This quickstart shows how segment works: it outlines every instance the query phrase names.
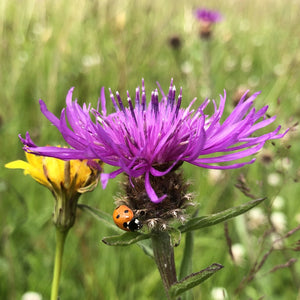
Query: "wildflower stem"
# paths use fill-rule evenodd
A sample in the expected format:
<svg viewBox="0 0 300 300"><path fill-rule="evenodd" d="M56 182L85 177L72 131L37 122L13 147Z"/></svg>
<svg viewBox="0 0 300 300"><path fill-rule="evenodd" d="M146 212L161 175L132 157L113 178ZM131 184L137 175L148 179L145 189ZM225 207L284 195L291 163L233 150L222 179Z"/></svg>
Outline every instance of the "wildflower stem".
<svg viewBox="0 0 300 300"><path fill-rule="evenodd" d="M174 255L174 250L171 245L169 233L165 232L154 232L151 237L152 241L152 244L155 261L159 270L161 277L168 299L170 299L168 291L173 283L177 282Z"/></svg>
<svg viewBox="0 0 300 300"><path fill-rule="evenodd" d="M192 258L194 241L193 232L191 231L186 233L185 241L185 245L182 262L181 263L180 273L179 276L179 280L181 280L185 277L192 273ZM191 291L187 291L182 295L181 299L184 300L193 299L192 296Z"/></svg>
<svg viewBox="0 0 300 300"><path fill-rule="evenodd" d="M204 91L206 92L206 93L210 98L212 93L213 88L211 72L211 41L209 40L205 40L203 44L202 42L202 58L203 66L202 71L203 69L202 77L201 77L204 82L204 88L208 89Z"/></svg>
<svg viewBox="0 0 300 300"><path fill-rule="evenodd" d="M186 235L185 241L185 245L181 267L179 277L180 280L187 276L188 275L192 272L192 257L194 240L193 237L193 232L187 232Z"/></svg>
<svg viewBox="0 0 300 300"><path fill-rule="evenodd" d="M61 230L57 228L56 229L56 244L54 268L52 285L51 294L51 300L57 300L58 298L58 294L60 277L61 271L63 254L65 241L69 230Z"/></svg>

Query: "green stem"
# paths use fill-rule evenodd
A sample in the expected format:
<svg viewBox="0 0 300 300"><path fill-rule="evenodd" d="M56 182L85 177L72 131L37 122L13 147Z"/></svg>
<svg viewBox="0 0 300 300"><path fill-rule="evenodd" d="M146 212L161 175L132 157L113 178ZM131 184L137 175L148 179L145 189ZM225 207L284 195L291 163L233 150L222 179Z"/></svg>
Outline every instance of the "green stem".
<svg viewBox="0 0 300 300"><path fill-rule="evenodd" d="M185 244L185 245L182 262L181 264L180 275L179 279L181 280L182 279L191 273L192 273L192 262L193 244L194 244L193 233L192 231L186 233Z"/></svg>
<svg viewBox="0 0 300 300"><path fill-rule="evenodd" d="M168 299L170 299L168 291L173 283L177 282L174 255L174 250L171 245L169 233L165 232L156 232L152 234L151 240L152 238L152 243L154 258L160 273L161 277Z"/></svg>
<svg viewBox="0 0 300 300"><path fill-rule="evenodd" d="M213 88L212 78L211 73L211 41L209 40L204 40L202 46L202 74L201 79L202 83L207 90L206 91L208 97L211 97L212 92Z"/></svg>
<svg viewBox="0 0 300 300"><path fill-rule="evenodd" d="M65 241L69 230L61 230L57 228L56 229L56 248L55 259L53 277L51 293L51 300L57 300L58 298L59 284L61 272L64 247Z"/></svg>
<svg viewBox="0 0 300 300"><path fill-rule="evenodd" d="M181 261L180 275L179 279L181 280L185 277L192 273L192 258L194 241L193 234L195 234L191 231L186 233L185 244L185 245L182 262ZM187 291L182 295L181 299L184 300L193 299L191 291Z"/></svg>

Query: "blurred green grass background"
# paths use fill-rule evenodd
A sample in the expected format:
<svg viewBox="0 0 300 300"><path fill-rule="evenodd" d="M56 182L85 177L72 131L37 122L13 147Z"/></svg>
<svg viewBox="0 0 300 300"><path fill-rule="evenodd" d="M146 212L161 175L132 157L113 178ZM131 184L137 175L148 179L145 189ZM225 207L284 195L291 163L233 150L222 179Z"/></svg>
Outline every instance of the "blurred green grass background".
<svg viewBox="0 0 300 300"><path fill-rule="evenodd" d="M75 86L75 95L81 102L92 102L95 106L102 86L119 91L122 97L128 89L132 96L144 77L148 94L156 85L157 80L166 91L172 77L177 87L183 86L184 106L197 95L199 102L208 96L217 100L225 88L228 96L227 113L232 110L234 94L241 88L249 88L251 92L263 90L256 102L258 107L268 104L270 114L279 116L275 124L282 124L283 128L292 127L300 115L300 53L299 49L300 25L299 17L300 1L296 0L286 2L279 0L249 1L176 1L99 1L36 1L32 0L16 1L2 0L0 6L0 141L0 220L1 232L0 255L0 299L20 299L22 294L29 290L37 291L48 299L51 285L54 250L54 229L51 223L53 200L49 192L20 171L6 170L4 163L25 157L17 135L29 131L37 144L62 144L63 140L56 130L39 111L38 99L42 98L57 116L65 105L65 97L69 88ZM245 252L242 263L234 263L229 254L223 224L196 232L193 262L193 273L217 261L226 267L193 291L194 299L213 299L211 293L215 287L224 287L230 299L299 299L300 266L298 262L269 273L276 266L285 264L300 254L294 250L299 236L298 232L283 240L283 244L271 253L252 281L243 286L239 294L234 293L244 277L272 246L272 234L283 235L300 224L299 191L299 133L293 129L284 140L270 143L265 147L273 156L268 166L259 158L255 164L239 170L226 171L217 180L210 171L184 164L185 177L193 183L190 189L195 194L200 214L209 214L249 200L234 186L242 173L253 195L269 197L261 209L267 221L253 230L249 230L249 216L243 216L227 223L232 244L241 244ZM103 244L100 239L112 233L89 216L79 211L77 221L66 242L60 295L62 299L163 299L165 295L155 263L136 246L111 248ZM213 39L209 42L211 63L209 69L213 89L207 90L208 66L201 56L206 43L198 38L198 24L193 15L193 9L200 6L218 9L225 18L214 27ZM120 176L110 182L105 191L99 186L94 192L83 195L79 201L112 213L114 206L114 197L119 191ZM284 229L275 231L271 216L277 210L285 219ZM183 44L179 51L171 48L168 40L177 35ZM179 265L184 246L184 237L181 245L175 249L176 259ZM274 205L274 199L284 200L280 207ZM280 182L274 183L274 176Z"/></svg>

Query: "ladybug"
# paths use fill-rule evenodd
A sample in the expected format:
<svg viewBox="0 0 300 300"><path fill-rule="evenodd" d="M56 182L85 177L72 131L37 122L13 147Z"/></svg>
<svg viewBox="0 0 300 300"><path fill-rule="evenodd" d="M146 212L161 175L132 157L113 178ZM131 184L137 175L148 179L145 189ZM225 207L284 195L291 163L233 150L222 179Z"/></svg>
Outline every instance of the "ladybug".
<svg viewBox="0 0 300 300"><path fill-rule="evenodd" d="M121 205L114 210L113 215L113 219L116 225L123 230L128 231L133 231L131 232L138 230L142 228L142 224L140 223L139 219L134 217L134 213L133 212L130 208L125 205Z"/></svg>

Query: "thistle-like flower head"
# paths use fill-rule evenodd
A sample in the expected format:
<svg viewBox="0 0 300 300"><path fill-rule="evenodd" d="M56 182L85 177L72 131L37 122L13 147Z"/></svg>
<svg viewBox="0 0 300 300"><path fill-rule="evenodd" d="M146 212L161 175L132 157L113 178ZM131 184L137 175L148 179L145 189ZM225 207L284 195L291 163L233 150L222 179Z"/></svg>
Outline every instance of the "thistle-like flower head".
<svg viewBox="0 0 300 300"><path fill-rule="evenodd" d="M210 10L203 8L199 8L195 10L194 14L197 20L204 22L214 23L218 22L222 20L222 16L219 11Z"/></svg>
<svg viewBox="0 0 300 300"><path fill-rule="evenodd" d="M144 81L142 87L137 89L133 101L127 91L127 106L125 106L118 92L114 96L110 89L110 97L116 112L107 115L104 87L96 110L84 104L82 108L76 101L72 101L73 87L69 92L66 99L66 108L62 111L60 120L48 111L44 102L40 101L41 109L44 114L59 130L66 141L73 149L50 147L37 147L26 133L26 139L20 138L25 146L25 150L45 156L51 156L66 160L71 159L100 159L105 163L117 167L117 170L109 174L101 174L101 180L104 187L109 179L123 172L131 178L144 177L145 189L151 201L157 203L162 201L167 195L160 190L159 195L151 184L151 178L164 176L175 169L184 161L199 167L217 169L229 169L241 167L254 162L255 158L245 161L236 161L254 154L259 151L267 140L281 138L286 132L279 135L280 125L273 131L258 135L256 131L265 127L274 121L276 117L267 118L265 114L269 106L265 106L257 111L252 105L259 92L245 99L246 93L241 99L230 115L221 123L226 99L226 93L220 96L220 102L219 107L213 99L214 113L210 116L203 112L211 100L206 100L195 109L191 108L197 99L191 101L187 108L181 108L182 96L182 88L176 98L176 89L171 79L169 91L166 95L158 84L161 94L160 98L158 88L151 93L150 102L147 102Z"/></svg>
<svg viewBox="0 0 300 300"><path fill-rule="evenodd" d="M217 22L221 21L222 19L222 15L217 11L210 10L202 8L202 9L199 8L193 12L196 18L199 22L200 26L199 30L199 34L201 38L206 40L210 39L212 32L212 26Z"/></svg>

